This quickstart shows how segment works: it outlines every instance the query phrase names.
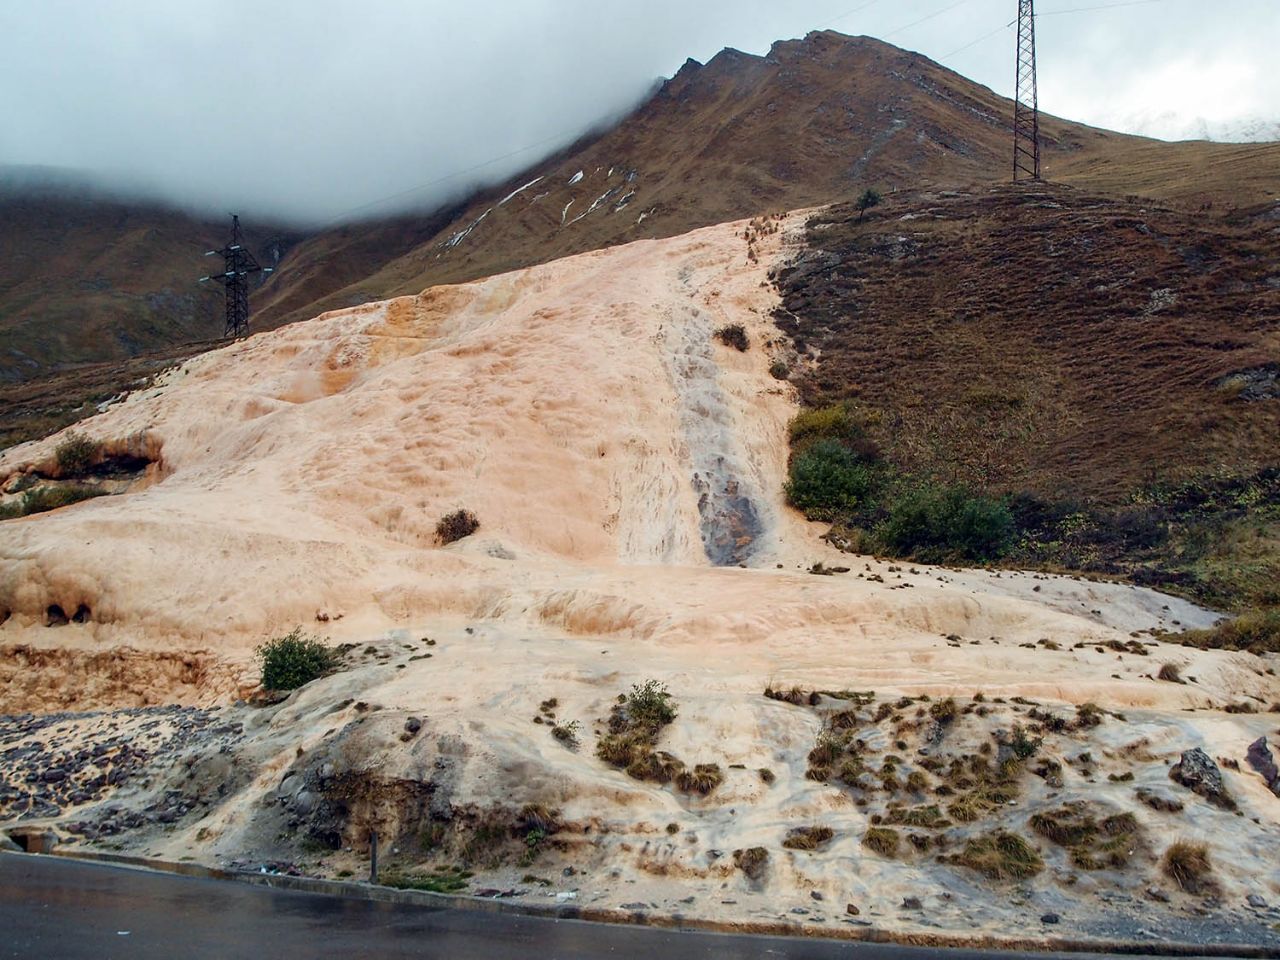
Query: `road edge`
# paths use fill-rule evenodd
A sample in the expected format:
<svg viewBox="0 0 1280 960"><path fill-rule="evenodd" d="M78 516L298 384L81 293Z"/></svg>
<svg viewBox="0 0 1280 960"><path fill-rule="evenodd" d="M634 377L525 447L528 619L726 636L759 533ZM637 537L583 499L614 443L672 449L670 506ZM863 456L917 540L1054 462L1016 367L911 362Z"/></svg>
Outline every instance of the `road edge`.
<svg viewBox="0 0 1280 960"><path fill-rule="evenodd" d="M264 886L271 889L438 909L449 909L677 930L847 941L907 946L1054 953L1114 954L1132 956L1240 958L1280 958L1280 948L1243 944L1193 944L1187 943L1085 940L1062 937L1020 938L985 936L968 937L939 934L902 934L879 928L814 929L797 924L752 921L731 923L641 911L586 907L568 903L544 904L393 888L369 883L212 868L192 862L180 862L93 851L56 848L48 855L0 851L0 856L49 856L132 869Z"/></svg>

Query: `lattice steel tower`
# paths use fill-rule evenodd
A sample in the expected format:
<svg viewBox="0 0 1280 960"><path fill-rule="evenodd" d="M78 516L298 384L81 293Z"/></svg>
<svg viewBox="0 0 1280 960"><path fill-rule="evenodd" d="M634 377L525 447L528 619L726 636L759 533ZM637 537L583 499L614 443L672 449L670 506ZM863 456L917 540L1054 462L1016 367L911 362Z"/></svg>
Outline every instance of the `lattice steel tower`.
<svg viewBox="0 0 1280 960"><path fill-rule="evenodd" d="M220 250L208 251L205 256L223 255L225 267L224 273L200 278L200 282L211 281L223 283L226 293L226 315L224 337L234 338L244 336L248 331L249 309L248 296L249 292L248 275L259 272L270 273L272 268L262 268L244 244L237 215L232 215L232 234L230 242Z"/></svg>
<svg viewBox="0 0 1280 960"><path fill-rule="evenodd" d="M1037 181L1041 179L1041 165L1038 120L1038 97L1036 71L1034 0L1019 0L1017 42L1017 65L1015 98L1013 179L1015 183L1025 179Z"/></svg>

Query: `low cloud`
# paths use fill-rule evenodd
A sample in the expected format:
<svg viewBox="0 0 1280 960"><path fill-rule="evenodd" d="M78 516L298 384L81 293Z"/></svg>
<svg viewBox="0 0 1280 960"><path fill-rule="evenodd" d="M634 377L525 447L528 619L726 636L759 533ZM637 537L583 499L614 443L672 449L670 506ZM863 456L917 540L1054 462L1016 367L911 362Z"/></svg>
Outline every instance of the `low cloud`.
<svg viewBox="0 0 1280 960"><path fill-rule="evenodd" d="M726 45L762 54L771 42L825 27L877 36L942 59L966 42L987 35L946 62L1007 95L1013 46L1006 24L1013 4L999 0L893 2L713 0L628 4L581 0L425 4L403 0L351 4L320 0L227 0L199 9L165 0L43 0L0 8L6 55L0 62L0 89L7 95L0 137L0 164L33 164L91 171L97 179L218 215L234 209L313 224L433 206L474 185L503 178L641 99L658 77L673 73L688 55L704 60ZM1236 0L1206 12L1198 0L1168 2L1085 15L1041 16L1043 105L1091 122L1129 123L1138 112L1229 118L1247 87L1251 109L1275 120L1280 96L1266 44L1280 32L1280 17L1272 0ZM1245 72L1195 72L1169 66L1197 52L1218 49ZM1125 120L1111 94L1128 88L1137 92Z"/></svg>

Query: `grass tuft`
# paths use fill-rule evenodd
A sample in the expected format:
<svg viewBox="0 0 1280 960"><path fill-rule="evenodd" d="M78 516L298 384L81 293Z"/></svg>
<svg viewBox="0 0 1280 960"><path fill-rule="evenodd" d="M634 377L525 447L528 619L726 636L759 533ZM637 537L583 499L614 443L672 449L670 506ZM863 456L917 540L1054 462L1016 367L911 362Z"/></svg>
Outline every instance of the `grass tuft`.
<svg viewBox="0 0 1280 960"><path fill-rule="evenodd" d="M831 828L824 826L808 826L791 829L782 844L785 848L797 850L811 851L828 842L834 837L834 832Z"/></svg>
<svg viewBox="0 0 1280 960"><path fill-rule="evenodd" d="M947 858L949 862L972 869L993 880L1028 879L1042 871L1044 864L1037 850L1020 837L1007 831L999 830L992 833L968 840L962 851Z"/></svg>
<svg viewBox="0 0 1280 960"><path fill-rule="evenodd" d="M900 837L897 831L888 828L876 826L868 829L862 840L863 845L882 856L891 859L896 857L899 849Z"/></svg>
<svg viewBox="0 0 1280 960"><path fill-rule="evenodd" d="M1177 840L1166 851L1161 860L1161 868L1164 874L1177 883L1182 890L1193 894L1210 893L1216 890L1217 885L1213 878L1213 868L1206 845Z"/></svg>

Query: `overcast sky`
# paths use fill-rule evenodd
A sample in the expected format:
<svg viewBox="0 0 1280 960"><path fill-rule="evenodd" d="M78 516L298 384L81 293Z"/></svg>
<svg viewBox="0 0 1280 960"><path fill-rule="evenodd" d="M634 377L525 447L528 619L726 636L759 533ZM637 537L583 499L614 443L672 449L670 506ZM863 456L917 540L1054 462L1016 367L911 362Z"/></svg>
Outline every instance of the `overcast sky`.
<svg viewBox="0 0 1280 960"><path fill-rule="evenodd" d="M1011 94L1015 0L473 0L463 3L440 0L216 0L0 0L0 164L52 165L104 172L184 203L221 212L231 209L318 221L430 205L482 179L497 179L520 169L597 121L629 107L689 56L704 62L725 46L763 54L772 42L822 28L875 36L934 58L1005 95ZM1038 0L1041 108L1071 119L1172 138L1231 131L1250 121L1280 121L1279 0Z"/></svg>

